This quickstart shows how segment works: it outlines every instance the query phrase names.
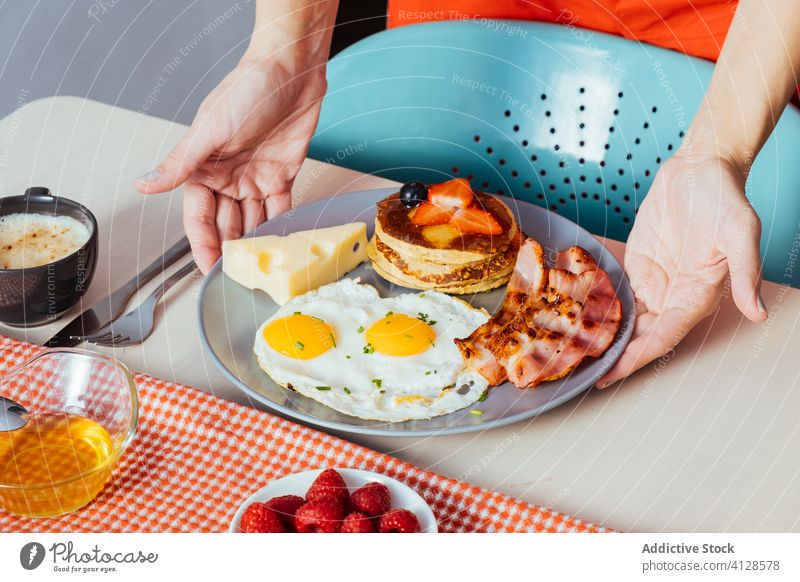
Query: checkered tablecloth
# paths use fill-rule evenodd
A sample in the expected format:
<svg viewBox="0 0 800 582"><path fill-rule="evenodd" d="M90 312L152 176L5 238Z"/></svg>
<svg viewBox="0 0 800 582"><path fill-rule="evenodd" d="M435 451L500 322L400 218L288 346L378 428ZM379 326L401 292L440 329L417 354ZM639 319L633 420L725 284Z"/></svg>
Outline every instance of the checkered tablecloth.
<svg viewBox="0 0 800 582"><path fill-rule="evenodd" d="M140 420L137 434L118 465L109 484L94 502L68 515L56 518L25 519L0 511L0 532L225 532L238 506L252 493L270 481L295 472L324 467L351 467L382 473L399 480L416 490L432 506L442 532L600 532L604 528L496 493L417 468L405 462L251 408L232 403L191 388L140 374L135 375L140 400ZM43 348L0 336L0 374L38 353ZM5 394L11 397L24 401L19 394Z"/></svg>

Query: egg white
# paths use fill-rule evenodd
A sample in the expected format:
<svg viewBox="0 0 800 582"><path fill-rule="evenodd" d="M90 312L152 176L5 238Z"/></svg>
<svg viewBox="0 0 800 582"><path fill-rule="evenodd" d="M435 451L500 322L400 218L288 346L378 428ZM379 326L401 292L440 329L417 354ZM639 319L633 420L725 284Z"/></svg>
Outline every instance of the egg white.
<svg viewBox="0 0 800 582"><path fill-rule="evenodd" d="M254 349L259 364L277 384L289 388L343 413L361 418L393 422L430 418L458 410L475 403L489 386L483 377L466 369L454 339L468 336L473 330L488 320L488 313L453 297L434 291L382 298L374 287L346 278L290 300L260 327L256 335ZM273 350L264 339L262 330L274 320L289 316L296 312L317 317L333 328L337 345L314 359L303 360L291 358ZM434 344L422 353L410 356L391 356L377 352L365 353L366 331L373 323L384 318L388 312L416 317L425 313L437 336Z"/></svg>

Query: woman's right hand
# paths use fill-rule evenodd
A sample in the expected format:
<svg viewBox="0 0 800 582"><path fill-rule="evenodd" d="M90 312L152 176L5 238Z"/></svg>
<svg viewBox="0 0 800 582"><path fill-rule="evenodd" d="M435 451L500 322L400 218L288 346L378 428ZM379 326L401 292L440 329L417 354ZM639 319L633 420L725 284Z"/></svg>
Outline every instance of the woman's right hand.
<svg viewBox="0 0 800 582"><path fill-rule="evenodd" d="M265 220L290 209L292 184L306 155L309 141L317 124L322 99L326 89L324 63L308 68L310 59L294 53L292 59L257 59L246 56L204 100L188 132L157 169L137 179L136 186L143 193L162 193L185 185L183 218L185 231L190 241L196 263L205 274L220 256L222 241L238 238Z"/></svg>

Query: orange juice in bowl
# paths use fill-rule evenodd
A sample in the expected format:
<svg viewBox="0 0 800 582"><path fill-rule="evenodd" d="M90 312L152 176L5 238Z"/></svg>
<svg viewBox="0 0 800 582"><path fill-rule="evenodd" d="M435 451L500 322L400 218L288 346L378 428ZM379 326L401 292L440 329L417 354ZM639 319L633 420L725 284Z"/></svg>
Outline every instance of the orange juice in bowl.
<svg viewBox="0 0 800 582"><path fill-rule="evenodd" d="M29 412L26 424L17 430L0 431L0 508L11 513L33 517L53 516L68 513L89 503L100 493L107 482L117 461L134 435L138 418L138 397L132 377L126 367L111 357L68 349L54 349L44 351L27 362L15 368L0 380L0 394L6 395L23 404Z"/></svg>

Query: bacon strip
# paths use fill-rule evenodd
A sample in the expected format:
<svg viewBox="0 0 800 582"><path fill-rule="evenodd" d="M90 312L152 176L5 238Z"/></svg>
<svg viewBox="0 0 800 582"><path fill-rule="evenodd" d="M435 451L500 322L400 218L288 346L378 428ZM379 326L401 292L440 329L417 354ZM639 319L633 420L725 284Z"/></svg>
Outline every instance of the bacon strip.
<svg viewBox="0 0 800 582"><path fill-rule="evenodd" d="M514 271L508 284L503 302L495 315L487 322L476 329L468 338L454 339L468 368L481 374L492 386L504 382L508 374L504 368L486 347L488 341L515 317L520 308L532 297L544 297L547 292L547 270L544 258L544 250L539 243L532 239L527 239L520 249Z"/></svg>
<svg viewBox="0 0 800 582"><path fill-rule="evenodd" d="M466 339L456 341L469 368L480 373L494 386L507 378L518 387L533 387L543 382L558 379L568 374L586 357L600 357L613 342L621 320L621 306L609 277L597 264L591 255L579 246L559 252L553 268L547 268L541 244L529 238L523 245L502 306L495 316Z"/></svg>

